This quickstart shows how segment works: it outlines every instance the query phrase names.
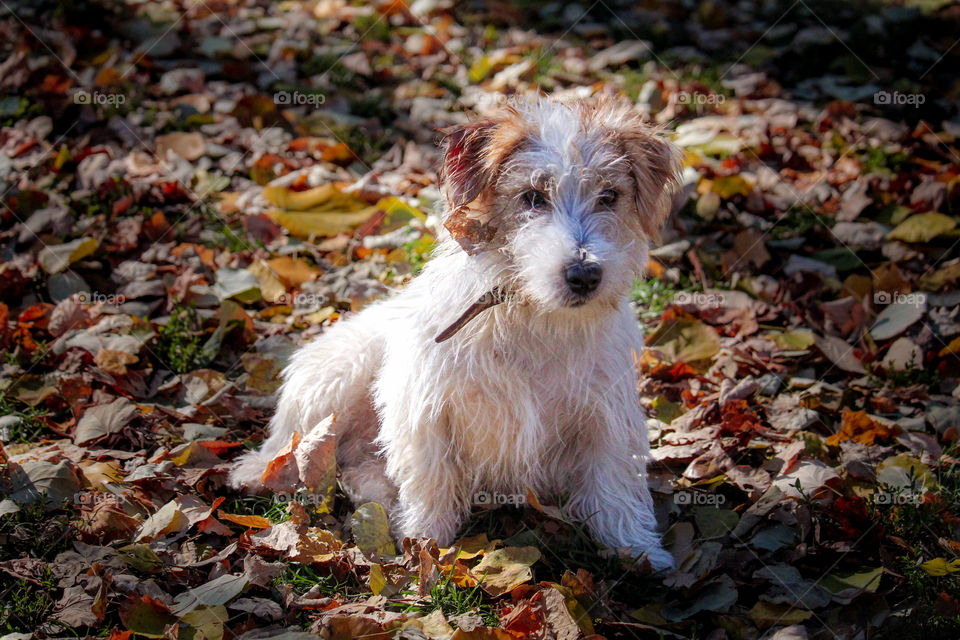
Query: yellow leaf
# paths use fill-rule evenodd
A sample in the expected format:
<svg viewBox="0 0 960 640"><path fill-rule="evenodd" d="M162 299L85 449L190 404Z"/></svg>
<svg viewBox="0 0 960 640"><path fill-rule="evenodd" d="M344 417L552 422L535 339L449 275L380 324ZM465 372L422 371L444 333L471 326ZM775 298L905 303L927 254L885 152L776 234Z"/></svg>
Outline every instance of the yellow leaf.
<svg viewBox="0 0 960 640"><path fill-rule="evenodd" d="M468 78L470 82L475 84L480 82L485 79L494 68L494 65L487 54L483 54L478 60L476 60L468 71Z"/></svg>
<svg viewBox="0 0 960 640"><path fill-rule="evenodd" d="M921 564L921 567L928 575L940 577L952 573L960 572L960 559L956 559L948 562L945 558L939 557L928 561Z"/></svg>
<svg viewBox="0 0 960 640"><path fill-rule="evenodd" d="M312 210L318 212L352 212L368 207L366 201L352 193L345 193L334 184L330 183L304 191L295 191L281 186L266 186L263 190L263 197L276 206L287 211L303 211Z"/></svg>
<svg viewBox="0 0 960 640"><path fill-rule="evenodd" d="M268 264L261 259L251 263L247 268L256 278L258 282L261 295L264 299L270 302L276 302L283 299L287 291L286 287L277 276Z"/></svg>
<svg viewBox="0 0 960 640"><path fill-rule="evenodd" d="M298 287L307 282L315 280L321 274L321 270L311 266L301 259L296 259L289 256L282 256L265 261L269 267L280 280L289 287Z"/></svg>
<svg viewBox="0 0 960 640"><path fill-rule="evenodd" d="M646 339L647 346L653 347L665 354L674 362L695 363L712 359L720 351L720 339L715 329L691 315L680 312L671 312L664 315L663 323Z"/></svg>
<svg viewBox="0 0 960 640"><path fill-rule="evenodd" d="M386 585L386 580L383 574L382 567L378 564L375 563L370 566L369 581L370 588L374 595L379 595Z"/></svg>
<svg viewBox="0 0 960 640"><path fill-rule="evenodd" d="M382 505L374 502L369 502L360 506L351 517L351 526L357 546L367 555L373 553L391 555L395 554L395 548L390 534L389 525L386 513Z"/></svg>
<svg viewBox="0 0 960 640"><path fill-rule="evenodd" d="M318 237L327 237L349 232L370 218L376 211L377 207L369 207L355 212L299 211L272 210L267 213L276 223L285 228L293 235L300 238L309 240Z"/></svg>
<svg viewBox="0 0 960 640"><path fill-rule="evenodd" d="M767 336L783 349L793 351L800 351L805 350L815 343L815 336L813 332L808 330L801 330L787 333L774 333Z"/></svg>
<svg viewBox="0 0 960 640"><path fill-rule="evenodd" d="M926 213L915 214L906 219L888 234L887 240L899 240L910 243L927 242L955 228L957 222L952 218L939 212L930 212Z"/></svg>
<svg viewBox="0 0 960 640"><path fill-rule="evenodd" d="M183 615L181 619L195 629L194 640L222 640L224 633L224 623L229 617L226 609L222 604L208 607L200 607Z"/></svg>
<svg viewBox="0 0 960 640"><path fill-rule="evenodd" d="M468 560L484 554L485 552L492 551L495 543L489 541L485 532L477 535L463 538L455 542L450 548L458 550L457 560Z"/></svg>
<svg viewBox="0 0 960 640"><path fill-rule="evenodd" d="M482 589L492 596L499 596L532 579L532 573L531 566L540 559L540 552L534 547L510 547L493 551L485 555L481 561L472 571L480 583Z"/></svg>
<svg viewBox="0 0 960 640"><path fill-rule="evenodd" d="M941 357L948 355L960 353L960 336L952 340L949 344L940 351L938 355Z"/></svg>
<svg viewBox="0 0 960 640"><path fill-rule="evenodd" d="M723 176L715 178L711 186L711 190L721 196L721 198L728 199L736 195L749 195L751 188L750 184L741 176L736 175L734 176Z"/></svg>
<svg viewBox="0 0 960 640"><path fill-rule="evenodd" d="M47 245L38 254L38 260L47 273L58 273L65 270L68 266L94 253L100 245L96 238L86 237L59 245Z"/></svg>
<svg viewBox="0 0 960 640"><path fill-rule="evenodd" d="M385 231L393 230L407 223L414 218L426 223L426 216L420 209L411 206L398 197L391 196L383 198L376 203L376 208L384 211L386 215L383 226Z"/></svg>

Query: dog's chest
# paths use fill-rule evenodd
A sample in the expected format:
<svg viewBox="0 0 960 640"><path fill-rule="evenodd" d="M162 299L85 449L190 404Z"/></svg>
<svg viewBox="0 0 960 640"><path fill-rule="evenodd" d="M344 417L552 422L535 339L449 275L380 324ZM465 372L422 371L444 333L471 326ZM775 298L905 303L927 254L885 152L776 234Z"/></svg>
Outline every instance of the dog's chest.
<svg viewBox="0 0 960 640"><path fill-rule="evenodd" d="M544 488L544 478L553 475L546 462L555 459L559 452L575 447L584 430L584 417L591 414L591 405L602 391L599 380L595 379L594 354L549 351L508 353L502 349L493 348L472 355L471 366L463 370L466 375L444 389L446 413L453 438L457 442L462 464L486 487L508 490L525 487Z"/></svg>

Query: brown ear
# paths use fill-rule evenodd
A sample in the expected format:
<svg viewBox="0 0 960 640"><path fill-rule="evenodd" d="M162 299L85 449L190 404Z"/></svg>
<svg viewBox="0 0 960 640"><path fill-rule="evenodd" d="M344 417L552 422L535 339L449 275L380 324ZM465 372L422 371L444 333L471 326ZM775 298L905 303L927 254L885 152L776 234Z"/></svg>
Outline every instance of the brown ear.
<svg viewBox="0 0 960 640"><path fill-rule="evenodd" d="M482 120L467 125L459 126L447 131L444 147L444 155L439 176L440 182L451 211L455 211L476 200L492 183L493 173L485 164L485 151L492 139L497 124L491 120Z"/></svg>
<svg viewBox="0 0 960 640"><path fill-rule="evenodd" d="M452 211L470 204L493 186L500 168L509 154L519 146L527 134L525 125L516 109L508 107L491 116L447 131L443 160L439 177L444 194Z"/></svg>
<svg viewBox="0 0 960 640"><path fill-rule="evenodd" d="M497 179L501 168L509 156L522 142L526 135L524 124L516 111L508 107L494 116L447 131L444 154L439 176L442 192L448 203L444 226L465 251L472 255L484 251L495 238L497 230L496 221L491 219L486 200Z"/></svg>
<svg viewBox="0 0 960 640"><path fill-rule="evenodd" d="M659 233L670 214L673 195L680 186L682 166L682 151L671 142L660 136L654 128L636 120L620 131L620 136L636 189L636 204L644 232L652 239L659 240Z"/></svg>

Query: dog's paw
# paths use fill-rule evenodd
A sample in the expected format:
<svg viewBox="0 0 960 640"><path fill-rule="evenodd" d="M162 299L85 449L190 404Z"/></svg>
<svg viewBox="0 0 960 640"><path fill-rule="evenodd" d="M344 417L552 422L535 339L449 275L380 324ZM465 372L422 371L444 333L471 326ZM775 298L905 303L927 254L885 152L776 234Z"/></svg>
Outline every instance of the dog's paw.
<svg viewBox="0 0 960 640"><path fill-rule="evenodd" d="M656 572L666 572L675 568L675 562L672 554L657 545L656 547L632 547L631 552L633 556L639 559L646 559Z"/></svg>

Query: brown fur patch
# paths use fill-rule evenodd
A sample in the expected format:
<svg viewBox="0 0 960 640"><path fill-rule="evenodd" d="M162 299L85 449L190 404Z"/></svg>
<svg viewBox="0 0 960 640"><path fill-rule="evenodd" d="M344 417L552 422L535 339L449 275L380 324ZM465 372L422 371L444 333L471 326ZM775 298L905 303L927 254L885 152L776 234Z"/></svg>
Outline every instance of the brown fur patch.
<svg viewBox="0 0 960 640"><path fill-rule="evenodd" d="M510 154L522 144L529 134L527 126L514 109L507 107L493 116L449 131L440 173L440 180L451 211L443 224L460 246L471 255L481 252L496 236L497 228L491 224L487 214L489 210L488 196L500 170Z"/></svg>
<svg viewBox="0 0 960 640"><path fill-rule="evenodd" d="M644 233L654 241L659 240L659 234L669 214L673 195L680 186L680 174L682 167L680 150L662 136L660 129L645 122L630 103L610 96L602 95L590 100L578 101L573 105L582 120L585 130L606 129L622 154L627 158L634 183L636 205Z"/></svg>

